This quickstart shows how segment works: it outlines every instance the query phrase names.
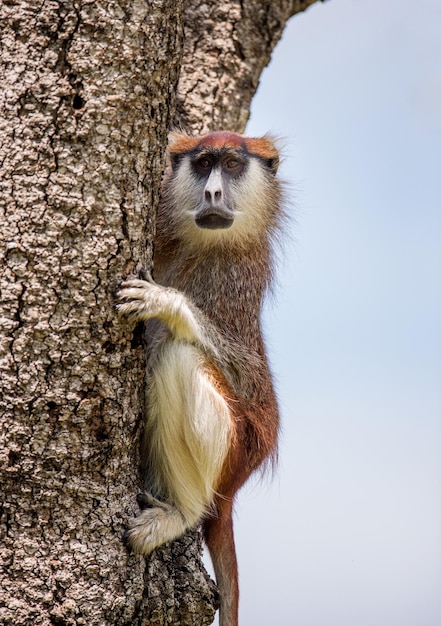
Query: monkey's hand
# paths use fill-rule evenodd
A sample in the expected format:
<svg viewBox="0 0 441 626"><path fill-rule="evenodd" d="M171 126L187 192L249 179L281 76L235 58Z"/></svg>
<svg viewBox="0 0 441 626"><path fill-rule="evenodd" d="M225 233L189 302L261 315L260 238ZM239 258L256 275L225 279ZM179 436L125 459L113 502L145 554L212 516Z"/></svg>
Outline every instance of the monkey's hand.
<svg viewBox="0 0 441 626"><path fill-rule="evenodd" d="M116 309L120 315L137 322L144 321L154 318L158 319L167 325L176 339L191 342L203 342L204 327L198 321L199 312L182 293L172 288L164 287L153 282L137 279L130 279L123 282L116 296Z"/></svg>

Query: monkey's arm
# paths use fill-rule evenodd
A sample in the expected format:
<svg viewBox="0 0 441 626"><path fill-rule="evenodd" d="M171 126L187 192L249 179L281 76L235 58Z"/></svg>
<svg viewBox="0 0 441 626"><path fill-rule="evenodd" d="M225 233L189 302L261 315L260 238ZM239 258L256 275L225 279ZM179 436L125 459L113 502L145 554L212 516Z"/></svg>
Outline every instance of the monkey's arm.
<svg viewBox="0 0 441 626"><path fill-rule="evenodd" d="M116 309L120 315L137 322L157 319L166 324L175 340L188 342L200 348L222 371L234 390L244 397L252 395L254 390L250 388L249 377L243 374L251 371L258 372L262 364L259 356L243 346L239 342L228 339L186 295L176 289L162 286L148 280L130 279L123 282L120 289L116 294L117 302Z"/></svg>

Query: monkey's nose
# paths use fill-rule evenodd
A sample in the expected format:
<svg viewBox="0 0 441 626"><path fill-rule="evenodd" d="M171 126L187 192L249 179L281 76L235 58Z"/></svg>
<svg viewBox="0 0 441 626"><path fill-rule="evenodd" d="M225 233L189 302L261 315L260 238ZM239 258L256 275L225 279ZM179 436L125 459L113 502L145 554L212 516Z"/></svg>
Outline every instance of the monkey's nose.
<svg viewBox="0 0 441 626"><path fill-rule="evenodd" d="M214 198L214 200L218 201L220 200L222 196L222 192L220 189L212 191L206 188L205 193L205 198L208 202L212 202Z"/></svg>

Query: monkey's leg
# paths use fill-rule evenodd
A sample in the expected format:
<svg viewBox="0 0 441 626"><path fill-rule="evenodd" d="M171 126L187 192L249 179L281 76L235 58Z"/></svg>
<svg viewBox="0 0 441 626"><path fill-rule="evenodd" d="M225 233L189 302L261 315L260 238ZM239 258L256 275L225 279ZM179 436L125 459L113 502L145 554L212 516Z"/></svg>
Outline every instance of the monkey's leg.
<svg viewBox="0 0 441 626"><path fill-rule="evenodd" d="M215 494L215 489L230 446L232 423L229 406L222 392L221 383L216 379L217 372L197 348L183 342L169 341L163 347L149 381L147 416L145 428L146 454L150 474L149 479L155 493L161 494L166 503L147 496L141 497L141 506L147 507L131 522L126 536L127 542L136 553L148 554L157 546L177 538L190 528L195 527L210 510Z"/></svg>
<svg viewBox="0 0 441 626"><path fill-rule="evenodd" d="M232 514L232 501L218 497L218 513L217 517L211 517L203 522L203 530L204 538L210 554L220 595L220 626L238 626L238 603L239 597L237 560L234 540Z"/></svg>

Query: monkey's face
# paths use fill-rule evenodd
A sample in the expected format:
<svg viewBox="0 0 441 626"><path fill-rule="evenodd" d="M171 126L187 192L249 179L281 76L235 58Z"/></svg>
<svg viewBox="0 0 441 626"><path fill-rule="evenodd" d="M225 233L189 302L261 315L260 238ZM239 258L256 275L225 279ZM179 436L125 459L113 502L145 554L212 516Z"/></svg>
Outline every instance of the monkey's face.
<svg viewBox="0 0 441 626"><path fill-rule="evenodd" d="M201 138L191 138L179 135L175 139L170 152L171 169L165 180L160 226L187 243L197 245L239 242L258 238L273 227L277 219L280 201L280 184L275 176L278 163L278 154L272 143L266 138L249 140L233 133L217 132Z"/></svg>
<svg viewBox="0 0 441 626"><path fill-rule="evenodd" d="M270 198L275 185L274 177L259 159L247 156L236 151L228 150L211 151L205 150L193 155L188 155L180 159L174 170L169 184L174 207L173 219L178 219L181 234L187 233L194 241L203 239L213 243L226 237L231 241L231 237L249 238L253 233L258 235L268 222L269 214L274 207L274 198ZM207 240L208 231L213 231Z"/></svg>
<svg viewBox="0 0 441 626"><path fill-rule="evenodd" d="M236 151L225 150L205 150L190 159L192 174L199 192L199 197L194 216L197 227L211 229L223 229L232 227L235 217L233 200L234 194L234 185L246 171L249 161Z"/></svg>

